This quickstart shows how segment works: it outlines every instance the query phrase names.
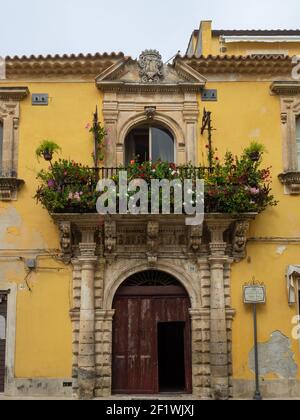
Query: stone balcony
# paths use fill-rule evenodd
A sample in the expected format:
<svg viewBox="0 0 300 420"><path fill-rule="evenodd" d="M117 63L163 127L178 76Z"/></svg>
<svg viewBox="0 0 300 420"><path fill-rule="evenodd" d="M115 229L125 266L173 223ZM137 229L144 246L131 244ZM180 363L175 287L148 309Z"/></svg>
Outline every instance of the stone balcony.
<svg viewBox="0 0 300 420"><path fill-rule="evenodd" d="M97 243L96 254L109 259L118 256L136 258L148 258L149 263L156 261L158 257L166 258L183 257L190 258L210 255L212 243L226 243L225 253L236 261L240 260L245 257L245 251L250 221L255 218L256 213L247 213L236 215L231 215L216 213L206 214L202 226L186 226L186 215L118 215L102 216L98 214L52 214L52 218L59 227L63 260L69 261L80 254L79 243Z"/></svg>

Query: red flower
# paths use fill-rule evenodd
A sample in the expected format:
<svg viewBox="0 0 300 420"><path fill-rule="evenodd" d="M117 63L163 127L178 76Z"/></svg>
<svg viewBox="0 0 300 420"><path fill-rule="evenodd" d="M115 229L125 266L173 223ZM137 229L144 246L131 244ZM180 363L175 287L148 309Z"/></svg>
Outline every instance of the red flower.
<svg viewBox="0 0 300 420"><path fill-rule="evenodd" d="M132 165L136 164L135 163L135 160L131 160L130 163Z"/></svg>

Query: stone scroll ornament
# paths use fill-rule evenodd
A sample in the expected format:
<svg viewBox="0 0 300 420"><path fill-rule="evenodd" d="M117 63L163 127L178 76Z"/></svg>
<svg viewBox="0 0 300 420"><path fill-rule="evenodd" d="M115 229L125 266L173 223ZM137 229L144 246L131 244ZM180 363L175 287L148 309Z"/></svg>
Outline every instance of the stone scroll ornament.
<svg viewBox="0 0 300 420"><path fill-rule="evenodd" d="M159 222L149 221L147 227L147 243L148 253L147 251L148 262L150 265L154 265L157 261L158 249L159 226Z"/></svg>
<svg viewBox="0 0 300 420"><path fill-rule="evenodd" d="M140 68L140 76L143 83L158 83L163 77L163 66L162 57L157 50L146 50L140 55L139 59L138 64Z"/></svg>
<svg viewBox="0 0 300 420"><path fill-rule="evenodd" d="M105 251L109 253L111 253L115 251L116 245L117 243L116 222L112 221L108 221L106 222L105 223L105 230L104 234L105 238Z"/></svg>

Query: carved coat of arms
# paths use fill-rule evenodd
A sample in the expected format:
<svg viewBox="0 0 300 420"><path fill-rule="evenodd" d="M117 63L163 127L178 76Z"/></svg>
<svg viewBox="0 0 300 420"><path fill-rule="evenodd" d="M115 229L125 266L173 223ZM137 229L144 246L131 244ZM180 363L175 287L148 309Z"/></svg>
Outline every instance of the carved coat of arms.
<svg viewBox="0 0 300 420"><path fill-rule="evenodd" d="M146 83L150 83L159 82L163 75L163 65L162 58L159 52L155 50L146 50L140 55L138 63L140 68L140 75L142 82Z"/></svg>

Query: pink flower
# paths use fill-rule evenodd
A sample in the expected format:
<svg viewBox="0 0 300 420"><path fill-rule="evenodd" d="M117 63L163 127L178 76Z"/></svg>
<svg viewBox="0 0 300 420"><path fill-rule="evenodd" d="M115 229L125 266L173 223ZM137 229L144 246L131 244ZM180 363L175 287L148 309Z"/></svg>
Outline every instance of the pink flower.
<svg viewBox="0 0 300 420"><path fill-rule="evenodd" d="M55 181L53 180L49 180L48 183L47 182L49 188L53 188L55 185Z"/></svg>
<svg viewBox="0 0 300 420"><path fill-rule="evenodd" d="M245 190L250 192L251 195L256 195L260 194L260 190L259 188L251 187L245 187Z"/></svg>
<svg viewBox="0 0 300 420"><path fill-rule="evenodd" d="M91 124L89 123L87 123L85 127L85 129L90 129L91 128Z"/></svg>

